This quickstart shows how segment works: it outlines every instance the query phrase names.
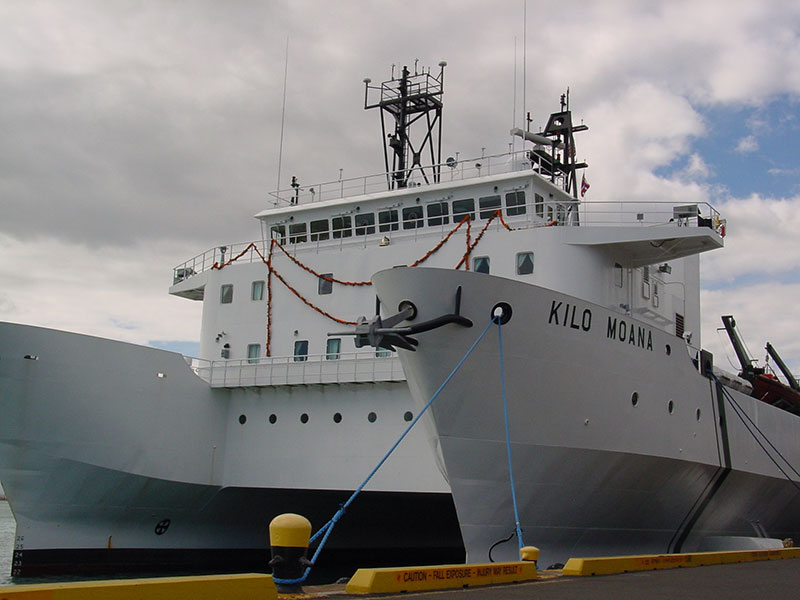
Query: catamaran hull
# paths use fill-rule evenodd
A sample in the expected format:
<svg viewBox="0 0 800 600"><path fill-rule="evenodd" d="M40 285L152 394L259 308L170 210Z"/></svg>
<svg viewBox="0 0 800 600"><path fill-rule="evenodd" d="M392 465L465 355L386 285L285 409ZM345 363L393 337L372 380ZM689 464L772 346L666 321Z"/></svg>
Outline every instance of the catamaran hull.
<svg viewBox="0 0 800 600"><path fill-rule="evenodd" d="M510 320L502 326L503 363L512 461L519 517L525 543L539 547L544 566L578 556L695 550L717 536L800 537L800 495L796 475L783 462L782 467L795 479L791 482L765 454L713 381L699 373L696 357L683 340L627 315L534 285L477 273L416 268L378 272L373 281L384 306L393 307L407 299L417 307L416 323L458 311L475 324L470 329L453 323L418 336L418 351L400 353L411 391L419 403L427 402L486 326L490 329L431 407L469 561L517 557L517 540L492 546L514 533L514 514L507 456L498 330L489 319L500 302ZM737 392L729 391L733 399L793 465L800 464L800 418ZM460 307L455 301L460 287Z"/></svg>
<svg viewBox="0 0 800 600"><path fill-rule="evenodd" d="M268 524L273 517L286 511L304 514L317 529L334 514L406 426L405 413L413 409L404 382L232 388L213 388L197 376L180 355L150 348L40 328L1 323L0 334L0 479L17 522L13 575L136 571L268 570ZM313 576L344 575L356 562L381 564L460 559L464 554L452 498L421 430L393 456L337 524Z"/></svg>

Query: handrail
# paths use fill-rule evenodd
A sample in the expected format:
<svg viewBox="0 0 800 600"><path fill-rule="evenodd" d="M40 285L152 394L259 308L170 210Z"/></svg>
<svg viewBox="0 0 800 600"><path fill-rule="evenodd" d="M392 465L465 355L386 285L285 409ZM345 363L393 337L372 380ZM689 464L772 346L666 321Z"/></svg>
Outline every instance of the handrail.
<svg viewBox="0 0 800 600"><path fill-rule="evenodd" d="M540 202L530 201L523 205L507 207L503 210L503 217L512 229L525 229L547 225L570 226L615 226L636 224L643 227L665 226L684 227L708 227L722 235L724 224L719 212L709 202L699 202L683 206L673 201L590 201L568 200L560 201L547 199ZM261 262L268 253L269 240L253 241L214 247L188 260L174 268L173 284L178 283L192 276L203 272L247 250L237 261L246 263ZM445 237L454 225L448 224L384 232L311 242L288 243L286 248L319 248L374 244L387 237L390 241L437 235ZM476 205L475 214L484 212Z"/></svg>
<svg viewBox="0 0 800 600"><path fill-rule="evenodd" d="M233 387L357 383L402 381L406 379L399 360L396 355L380 357L374 351L360 352L295 356L265 357L245 359L219 360L191 359L191 367L194 372L213 387Z"/></svg>

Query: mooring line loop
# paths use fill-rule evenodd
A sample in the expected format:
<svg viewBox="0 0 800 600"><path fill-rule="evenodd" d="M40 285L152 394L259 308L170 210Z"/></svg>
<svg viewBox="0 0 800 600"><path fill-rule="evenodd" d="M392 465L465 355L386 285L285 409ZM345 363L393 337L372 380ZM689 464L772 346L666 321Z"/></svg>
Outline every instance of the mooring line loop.
<svg viewBox="0 0 800 600"><path fill-rule="evenodd" d="M490 319L487 325L432 396L382 458L375 467L344 504L341 505L332 518L317 531L309 540L309 545L315 541L320 535L324 534L308 566L301 577L293 579L272 578L277 583L283 585L291 585L303 583L308 576L336 523L344 514L349 506L386 461L441 393L487 333L495 319Z"/></svg>
<svg viewBox="0 0 800 600"><path fill-rule="evenodd" d="M493 321L497 323L500 370L501 388L504 418L506 445L510 485L515 523L515 530L518 542L520 553L524 545L518 509L513 468L510 438L509 419L507 400L505 374L502 334L502 313L493 317Z"/></svg>

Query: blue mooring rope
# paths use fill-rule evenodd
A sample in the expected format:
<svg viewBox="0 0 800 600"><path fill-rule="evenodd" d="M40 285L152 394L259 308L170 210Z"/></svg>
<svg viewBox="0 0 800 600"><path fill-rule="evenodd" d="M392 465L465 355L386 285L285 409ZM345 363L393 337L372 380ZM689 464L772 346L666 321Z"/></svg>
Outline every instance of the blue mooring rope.
<svg viewBox="0 0 800 600"><path fill-rule="evenodd" d="M302 576L294 579L273 578L274 582L281 585L293 585L303 583L308 576L335 525L341 518L349 506L381 467L440 394L488 331L494 321L492 318L478 337L433 395L383 457L372 471L328 522L319 529L309 540L309 545L315 541L320 535L325 533L311 560L311 564L307 566Z"/></svg>
<svg viewBox="0 0 800 600"><path fill-rule="evenodd" d="M501 316L498 316L493 319L497 322L501 384L504 419L509 476L515 522L515 529L518 541L518 545L520 552L524 546L519 516L513 472L508 413L505 377Z"/></svg>

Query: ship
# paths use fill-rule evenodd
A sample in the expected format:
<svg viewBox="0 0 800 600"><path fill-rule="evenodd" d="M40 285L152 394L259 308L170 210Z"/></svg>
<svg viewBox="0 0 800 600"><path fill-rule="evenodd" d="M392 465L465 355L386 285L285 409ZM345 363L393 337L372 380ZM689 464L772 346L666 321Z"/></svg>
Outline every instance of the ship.
<svg viewBox="0 0 800 600"><path fill-rule="evenodd" d="M464 270L430 267L386 269L372 276L382 306L353 330L358 343L397 348L413 397L433 418L432 442L441 454L454 500L468 561L518 560L525 545L540 548L540 565L562 565L570 557L600 556L783 547L800 537L800 395L797 381L769 343L766 348L785 378L754 365L736 331L732 315L721 317L742 365L740 373L730 373L716 364L700 338L700 253L723 249L726 221L711 205L661 202L602 202L585 200L585 176L576 176L586 165L575 160L574 133L585 125L574 124L568 101L562 98L561 110L551 115L542 132L513 131L531 144L532 171L522 185L526 192L525 217L518 219L504 206L508 227L489 230Z"/></svg>
<svg viewBox="0 0 800 600"><path fill-rule="evenodd" d="M441 137L445 62L437 71L404 68L381 83L365 82L364 107L380 113L385 167L378 175L308 184L297 174L286 188L272 193L256 216L262 234L255 240L214 246L173 268L169 293L203 305L198 357L96 337L13 323L0 323L0 479L17 523L11 574L24 577L56 574L269 571L269 520L285 512L302 513L317 529L333 516L413 418L414 407L400 362L392 351L357 348L349 337L327 337L329 330L347 327L376 304L369 276L384 267L417 262L453 267L463 256L468 227L449 215L449 197L458 190L495 196L492 188L514 186L525 177L514 173L510 156L487 156L459 167L441 161ZM328 582L352 573L355 566L463 562L464 550L452 497L440 460L420 425L375 475L333 531L311 577Z"/></svg>

